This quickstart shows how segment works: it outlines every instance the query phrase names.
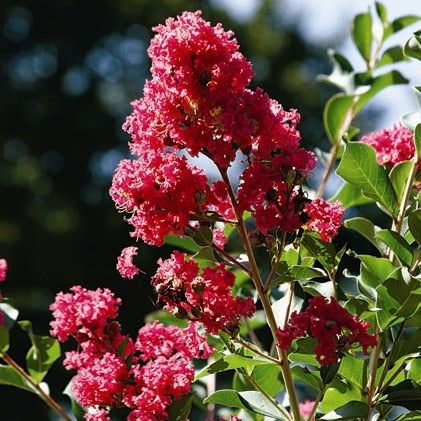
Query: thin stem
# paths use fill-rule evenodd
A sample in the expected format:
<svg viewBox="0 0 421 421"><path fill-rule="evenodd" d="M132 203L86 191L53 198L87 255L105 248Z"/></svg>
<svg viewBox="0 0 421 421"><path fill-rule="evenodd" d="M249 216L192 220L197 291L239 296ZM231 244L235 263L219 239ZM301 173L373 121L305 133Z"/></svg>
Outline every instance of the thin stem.
<svg viewBox="0 0 421 421"><path fill-rule="evenodd" d="M241 370L241 372L253 386L256 390L263 394L274 406L280 412L289 420L295 419L296 418L291 418L291 415L271 396L256 382L252 376L248 375L246 371L245 370Z"/></svg>
<svg viewBox="0 0 421 421"><path fill-rule="evenodd" d="M269 355L268 355L263 352L257 347L244 340L240 337L234 339L235 341L251 351L256 354L266 359L271 362L278 364L279 364L279 360L274 358Z"/></svg>
<svg viewBox="0 0 421 421"><path fill-rule="evenodd" d="M317 410L318 406L324 395L324 389L319 391L314 403L312 410L308 418L309 421L313 421L315 418L315 414Z"/></svg>
<svg viewBox="0 0 421 421"><path fill-rule="evenodd" d="M373 349L371 355L370 354L369 366L368 391L368 398L369 412L367 417L367 421L369 421L374 404L374 399L376 392L376 377L381 348L382 337L381 333L377 329L377 335L378 339L377 344Z"/></svg>
<svg viewBox="0 0 421 421"><path fill-rule="evenodd" d="M230 262L235 266L236 266L244 271L251 277L251 273L250 269L245 266L232 256L214 243L212 243L212 248L218 253L223 256L226 260Z"/></svg>
<svg viewBox="0 0 421 421"><path fill-rule="evenodd" d="M296 392L286 352L281 349L277 343L277 325L271 305L269 297L265 293L259 271L251 245L248 237L244 219L241 212L239 212L236 198L226 171L220 170L221 176L226 184L228 191L238 222L238 231L248 257L252 276L250 276L255 287L265 312L269 327L276 345L279 360L279 364L283 375L285 385L289 398L294 421L300 421L301 419Z"/></svg>
<svg viewBox="0 0 421 421"><path fill-rule="evenodd" d="M274 276L278 267L280 260L282 256L283 250L285 246L286 236L286 232L283 232L282 235L281 242L279 246L280 251L276 256L275 262L272 266L271 270L264 284L264 290L267 291Z"/></svg>
<svg viewBox="0 0 421 421"><path fill-rule="evenodd" d="M294 294L294 289L295 283L296 282L292 281L289 286L288 293L288 299L287 306L285 314L285 317L283 325L283 328L284 330L288 322L291 310L293 296Z"/></svg>
<svg viewBox="0 0 421 421"><path fill-rule="evenodd" d="M6 353L2 353L0 356L8 365L14 369L16 373L28 383L34 390L34 391L47 405L61 416L64 420L69 421L73 421L64 410L53 398L43 391L39 384L35 383L29 374L25 372L25 371L11 356Z"/></svg>
<svg viewBox="0 0 421 421"><path fill-rule="evenodd" d="M252 342L255 346L256 347L260 349L263 349L263 347L256 334L250 323L248 318L246 317L244 317L244 321L249 335Z"/></svg>
<svg viewBox="0 0 421 421"><path fill-rule="evenodd" d="M339 141L338 143L334 143L331 148L329 154L329 158L327 162L326 166L322 175L320 183L316 192L316 196L317 198L321 198L323 196L326 186L328 178L336 160L336 156L339 146Z"/></svg>

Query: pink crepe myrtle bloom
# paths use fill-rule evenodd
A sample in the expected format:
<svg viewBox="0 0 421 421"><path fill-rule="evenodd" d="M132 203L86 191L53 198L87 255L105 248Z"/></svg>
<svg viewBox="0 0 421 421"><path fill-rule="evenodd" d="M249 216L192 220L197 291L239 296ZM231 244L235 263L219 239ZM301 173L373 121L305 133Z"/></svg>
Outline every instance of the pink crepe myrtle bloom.
<svg viewBox="0 0 421 421"><path fill-rule="evenodd" d="M6 259L0 259L0 281L5 281L6 279L7 273L7 269L8 267Z"/></svg>
<svg viewBox="0 0 421 421"><path fill-rule="evenodd" d="M304 419L308 421L313 421L309 419L309 418L312 413L315 403L315 401L307 400L304 401L299 403L299 410L301 415Z"/></svg>
<svg viewBox="0 0 421 421"><path fill-rule="evenodd" d="M322 241L331 242L333 238L337 235L339 227L341 226L341 220L344 216L344 212L339 201L332 203L327 202L322 199L315 199L305 205L304 211L308 217L306 224L309 230L318 232Z"/></svg>
<svg viewBox="0 0 421 421"><path fill-rule="evenodd" d="M309 304L305 311L301 313L293 312L287 325L282 329L277 329L278 343L283 350L289 350L294 339L303 336L308 335L316 339L319 342L315 348L316 358L321 365L327 365L337 363L341 353L346 351L353 345L357 343L362 347L364 353L368 354L368 348L375 346L377 342L376 335L368 333L369 323L365 321L361 321L357 320L356 316L352 315L333 298L329 300L321 296L316 296L309 300Z"/></svg>
<svg viewBox="0 0 421 421"><path fill-rule="evenodd" d="M85 420L90 421L96 419L109 421L109 409L125 407L131 411L127 420L142 420L165 421L168 417L167 408L176 400L188 393L194 377L194 368L191 362L194 358L207 358L215 351L207 342L205 337L198 332L199 323L191 323L184 329L155 322L144 326L139 331L135 342L129 337L121 334L119 323L115 320L121 300L117 298L107 289L87 290L79 286L74 286L69 293L59 293L51 307L55 319L51 323L52 335L64 342L71 334L78 343L77 350L67 352L64 364L67 369L77 371L72 381L72 388L77 401L88 409Z"/></svg>
<svg viewBox="0 0 421 421"><path fill-rule="evenodd" d="M139 268L133 264L133 256L136 256L138 253L138 247L131 246L124 248L121 252L120 256L117 257L117 263L116 267L118 271L123 278L131 279L140 272Z"/></svg>
<svg viewBox="0 0 421 421"><path fill-rule="evenodd" d="M378 163L382 165L388 165L392 166L402 161L409 160L413 157L415 151L414 138L413 132L399 123L394 125L391 129L384 129L373 132L362 137L361 142L372 146L375 150Z"/></svg>
<svg viewBox="0 0 421 421"><path fill-rule="evenodd" d="M223 263L219 264L214 267L206 267L201 270L195 261L187 258L186 254L175 251L168 260L159 259L158 263L159 267L152 279L152 284L158 292L158 303L162 303L166 310L177 316L200 321L208 332L216 333L221 329L233 331L237 328L239 320L243 315L249 317L254 313L255 307L251 298L243 299L239 297L233 297L231 290L235 278L233 273L226 269Z"/></svg>

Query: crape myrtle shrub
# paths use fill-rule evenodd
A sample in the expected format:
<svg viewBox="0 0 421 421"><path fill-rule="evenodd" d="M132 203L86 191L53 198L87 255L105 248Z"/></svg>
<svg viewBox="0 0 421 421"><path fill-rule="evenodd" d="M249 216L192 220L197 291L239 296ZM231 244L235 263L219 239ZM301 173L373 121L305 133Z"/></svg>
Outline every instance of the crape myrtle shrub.
<svg viewBox="0 0 421 421"><path fill-rule="evenodd" d="M375 3L374 11L360 14L353 19L352 39L366 66L359 72L340 53L329 52L335 67L324 79L341 90L327 101L322 119L331 148L316 192L304 184L316 166L317 155L301 146L298 110L286 109L259 87L250 87L254 73L232 32L204 20L200 11L185 12L155 27L148 53L151 60L151 77L145 81L142 98L132 102L132 111L122 128L130 134L130 158L120 160L114 174L109 194L131 228L130 237L152 246L175 245L171 256L158 259L156 272L150 279L160 309L131 338L117 320L121 300L108 288L87 289L79 284L59 293L51 305L50 336L34 335L30 321L17 322L32 340L25 371L9 353L9 329L17 317L17 310L3 302L0 330L0 382L34 392L65 420L73 419L49 393L43 380L54 361L60 356L59 343L72 341L76 348L65 353L63 366L75 374L65 391L72 403L72 414L82 420L111 420L113 414L123 410L129 420L186 420L196 406L207 420L228 420L415 419L421 415L420 357L421 234L420 185L421 127L419 110L405 116L394 127L361 136L353 123L360 110L384 87L408 82L398 71L382 68L410 57L421 59L421 36L418 30L403 47L383 47L384 42L400 29L418 21L418 16L405 16L390 22L383 4ZM376 250L370 255L331 243L343 223L370 242ZM137 246L128 244L117 259L117 268L123 278L136 279L142 271ZM388 226L381 228L364 216L345 218L345 208L366 203L376 204L389 220ZM328 178L338 161L336 172L345 181L335 198L322 199ZM211 161L219 177L213 179L189 158L202 156ZM270 270L263 271L254 252L261 247L270 259ZM361 263L356 274L341 263L346 252ZM259 340L259 329L265 325L273 337L270 347ZM232 375L229 387L217 387L221 372ZM243 164L237 180L228 170L237 160ZM0 260L0 281L7 277L7 261ZM234 234L241 240L238 249L228 246ZM308 387L308 397L298 393L301 382ZM373 32L373 18L383 30ZM197 360L209 360L200 370Z"/></svg>

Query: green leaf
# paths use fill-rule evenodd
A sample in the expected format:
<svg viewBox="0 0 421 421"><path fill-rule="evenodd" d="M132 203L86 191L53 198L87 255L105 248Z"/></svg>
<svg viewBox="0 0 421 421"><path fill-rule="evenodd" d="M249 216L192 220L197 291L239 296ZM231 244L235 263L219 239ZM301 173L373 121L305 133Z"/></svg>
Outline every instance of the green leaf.
<svg viewBox="0 0 421 421"><path fill-rule="evenodd" d="M359 95L358 101L355 106L355 113L359 112L362 108L364 106L380 92L387 87L393 85L400 84L404 84L408 83L408 79L407 79L399 72L395 70L391 71L376 77L372 79L370 74L366 73L360 75L363 79L361 82L364 86L369 85L371 87L363 93Z"/></svg>
<svg viewBox="0 0 421 421"><path fill-rule="evenodd" d="M192 256L193 259L199 263L203 263L206 265L209 263L214 263L217 261L216 260L213 248L209 246L204 246L206 247L201 247L199 251Z"/></svg>
<svg viewBox="0 0 421 421"><path fill-rule="evenodd" d="M330 364L326 366L324 365L320 367L320 373L323 384L327 385L333 381L335 377L338 372L341 362L339 362L335 364Z"/></svg>
<svg viewBox="0 0 421 421"><path fill-rule="evenodd" d="M384 243L388 247L393 251L400 261L402 265L411 266L413 259L413 254L411 246L407 242L401 235L394 231L388 229L384 229L379 231L376 235L376 238Z"/></svg>
<svg viewBox="0 0 421 421"><path fill-rule="evenodd" d="M336 263L335 259L336 253L335 247L330 243L323 242L319 237L317 233L308 231L303 234L301 242L302 246L306 248L309 252L309 254L316 258L322 265L326 270L329 274L335 267Z"/></svg>
<svg viewBox="0 0 421 421"><path fill-rule="evenodd" d="M353 40L357 48L361 55L367 63L370 62L371 56L371 48L373 39L372 28L372 21L371 14L369 12L356 15L353 21L351 32Z"/></svg>
<svg viewBox="0 0 421 421"><path fill-rule="evenodd" d="M415 131L415 141L416 149L418 152L418 156L420 155L421 145L421 134L419 129L417 132L416 128L421 122L421 86L413 86L413 88L418 107L418 111L407 114L403 116L402 121L405 126L411 130Z"/></svg>
<svg viewBox="0 0 421 421"><path fill-rule="evenodd" d="M416 332L407 332L404 330L399 340L395 344L392 349L390 359L391 363L394 364L403 357L409 356L414 353L421 349L421 328L417 328Z"/></svg>
<svg viewBox="0 0 421 421"><path fill-rule="evenodd" d="M421 420L421 410L417 410L419 411L413 411L409 413L404 414L398 417L395 421L417 421Z"/></svg>
<svg viewBox="0 0 421 421"><path fill-rule="evenodd" d="M319 364L316 359L314 350L317 343L316 339L309 337L301 338L296 341L293 348L293 352L289 354L289 360L294 362L296 361L300 362L314 366L318 366Z"/></svg>
<svg viewBox="0 0 421 421"><path fill-rule="evenodd" d="M341 365L339 369L339 375L353 384L358 388L362 389L367 383L367 377L366 379L368 361L367 359L363 360L352 355L347 355L342 358Z"/></svg>
<svg viewBox="0 0 421 421"><path fill-rule="evenodd" d="M319 419L324 420L354 420L359 418L363 418L367 417L369 411L369 407L366 403L357 401L350 401L344 405L331 411Z"/></svg>
<svg viewBox="0 0 421 421"><path fill-rule="evenodd" d="M408 374L408 376L409 378L419 382L421 378L421 359L419 358L412 360L410 364L410 368Z"/></svg>
<svg viewBox="0 0 421 421"><path fill-rule="evenodd" d="M383 397L380 398L380 402L398 406L402 406L410 410L420 410L421 394L421 385L417 384L415 381L407 379L398 384L394 386L389 387L384 390Z"/></svg>
<svg viewBox="0 0 421 421"><path fill-rule="evenodd" d="M347 209L350 207L374 202L373 200L363 195L360 188L357 187L352 184L345 182L337 194L328 201L333 202L339 200L343 209Z"/></svg>
<svg viewBox="0 0 421 421"><path fill-rule="evenodd" d="M213 234L211 229L205 226L201 226L199 229L194 232L193 239L199 246L209 246L212 244L213 238Z"/></svg>
<svg viewBox="0 0 421 421"><path fill-rule="evenodd" d="M27 382L18 374L16 372L12 367L4 365L0 365L0 384L3 385L13 386L27 391L35 393L35 391L31 385Z"/></svg>
<svg viewBox="0 0 421 421"><path fill-rule="evenodd" d="M360 388L358 388L351 383L343 379L336 377L327 389L325 393L324 397L321 403L321 407L325 413L329 413L331 411L341 407L345 405L351 401L357 401L361 402L364 400Z"/></svg>
<svg viewBox="0 0 421 421"><path fill-rule="evenodd" d="M304 366L304 367L298 365L294 365L291 369L291 371L295 380L299 380L305 383L313 388L318 391L322 390L323 384L317 372L311 372L308 367Z"/></svg>
<svg viewBox="0 0 421 421"><path fill-rule="evenodd" d="M344 222L344 226L357 232L365 238L381 252L381 249L375 237L376 233L376 228L374 224L369 220L365 218L361 217L354 217L356 218L349 219Z"/></svg>
<svg viewBox="0 0 421 421"><path fill-rule="evenodd" d="M31 340L33 344L26 355L27 369L32 378L36 383L40 383L43 379L52 365L61 355L60 346L57 339L46 336L32 335Z"/></svg>
<svg viewBox="0 0 421 421"><path fill-rule="evenodd" d="M401 46L393 46L395 47L391 47L384 51L382 55L376 64L376 67L379 68L383 66L403 61L408 61L408 57L405 55Z"/></svg>
<svg viewBox="0 0 421 421"><path fill-rule="evenodd" d="M193 396L192 394L187 394L171 404L168 408L168 421L185 421L189 414L191 409Z"/></svg>
<svg viewBox="0 0 421 421"><path fill-rule="evenodd" d="M277 419L284 421L286 419L276 407L275 405L259 392L253 391L249 391L237 392L231 389L223 389L215 392L203 400L204 403L214 403L230 407L241 408Z"/></svg>
<svg viewBox="0 0 421 421"><path fill-rule="evenodd" d="M417 210L411 212L408 217L408 225L411 232L413 236L419 245L421 245L421 209L417 209Z"/></svg>
<svg viewBox="0 0 421 421"><path fill-rule="evenodd" d="M402 161L393 167L390 172L389 177L391 181L395 191L399 205L401 203L405 189L406 184L411 171L412 165L411 161Z"/></svg>
<svg viewBox="0 0 421 421"><path fill-rule="evenodd" d="M294 265L290 267L290 272L294 279L298 281L307 280L319 277L324 277L326 276L326 272L321 269L317 268L309 267L298 265Z"/></svg>
<svg viewBox="0 0 421 421"><path fill-rule="evenodd" d="M281 369L279 365L274 364L270 364L260 365L255 366L252 372L252 376L255 381L265 392L271 396L276 396L284 386Z"/></svg>
<svg viewBox="0 0 421 421"><path fill-rule="evenodd" d="M386 28L388 25L388 20L387 11L385 7L382 3L378 2L375 2L375 4L376 12L379 18L382 23L383 28Z"/></svg>
<svg viewBox="0 0 421 421"><path fill-rule="evenodd" d="M377 163L374 149L371 147L362 143L354 142L349 142L347 146L343 157L337 171L338 175L362 190L365 195L373 199L383 205L393 216L398 212L398 205L396 196L391 183L384 168Z"/></svg>
<svg viewBox="0 0 421 421"><path fill-rule="evenodd" d="M420 17L415 15L407 15L398 18L393 21L389 26L385 32L383 36L383 40L384 40L391 35L398 32L403 29L420 20Z"/></svg>
<svg viewBox="0 0 421 421"><path fill-rule="evenodd" d="M356 102L355 97L351 95L337 94L329 99L325 105L323 115L324 128L328 137L332 144L339 144L348 127L347 126L348 122L350 122L350 118L354 113L353 108Z"/></svg>
<svg viewBox="0 0 421 421"><path fill-rule="evenodd" d="M416 151L417 153L418 161L421 161L421 124L419 124L415 127L414 134L414 138Z"/></svg>
<svg viewBox="0 0 421 421"><path fill-rule="evenodd" d="M9 348L9 331L6 325L0 325L0 356L2 352L3 353L7 352Z"/></svg>
<svg viewBox="0 0 421 421"><path fill-rule="evenodd" d="M226 355L202 369L199 373L196 374L195 381L208 375L228 370L241 368L245 369L250 372L257 365L261 365L268 364L268 361L262 358L258 359L256 358L246 357L238 355Z"/></svg>
<svg viewBox="0 0 421 421"><path fill-rule="evenodd" d="M193 253L197 252L200 248L196 243L191 237L181 237L177 235L170 234L165 237L165 244L175 247L183 249L189 252Z"/></svg>

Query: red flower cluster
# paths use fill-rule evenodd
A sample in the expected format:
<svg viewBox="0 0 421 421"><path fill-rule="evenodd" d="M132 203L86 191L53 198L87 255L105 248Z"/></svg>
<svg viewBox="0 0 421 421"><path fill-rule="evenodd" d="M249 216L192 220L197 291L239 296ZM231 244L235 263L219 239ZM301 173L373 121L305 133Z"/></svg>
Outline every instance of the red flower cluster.
<svg viewBox="0 0 421 421"><path fill-rule="evenodd" d="M341 353L347 351L354 343L359 343L362 348L364 353L367 354L368 347L375 346L377 342L376 335L371 335L367 333L369 326L368 322L357 320L355 315L353 316L333 298L329 300L321 296L316 296L309 300L309 304L305 311L299 314L296 311L291 314L289 322L284 329L278 329L277 332L279 346L285 350L290 349L292 341L296 338L303 336L307 334L317 340L318 344L315 349L316 357L321 365L336 364Z"/></svg>
<svg viewBox="0 0 421 421"><path fill-rule="evenodd" d="M373 132L361 138L361 142L362 142L371 146L375 149L378 163L382 165L388 165L392 166L402 161L409 160L413 157L415 151L414 138L413 132L400 124L396 124L392 129L384 129Z"/></svg>
<svg viewBox="0 0 421 421"><path fill-rule="evenodd" d="M59 293L51 307L55 319L51 323L51 334L63 342L70 336L74 337L78 343L78 350L66 353L65 365L67 369L76 369L77 373L72 380L72 390L78 402L89 409L85 417L86 421L100 420L109 421L108 410L114 407L125 407L131 410L127 420L132 421L164 421L168 418L167 409L170 404L189 392L190 385L194 377L194 368L190 361L194 358L208 358L214 350L198 332L198 325L192 322L185 330L173 326L167 327L157 322L146 325L140 329L137 338L134 342L127 336L121 334L119 323L115 320L121 300L117 298L107 289L87 290L79 286L74 286L69 293Z"/></svg>
<svg viewBox="0 0 421 421"><path fill-rule="evenodd" d="M252 298L242 299L238 297L234 298L231 291L235 279L234 274L226 269L223 263L213 267L205 267L199 275L199 267L193 259L186 260L186 254L175 251L170 258L164 261L161 258L158 262L159 268L151 281L159 295L157 301L164 304L165 310L179 317L200 321L209 333L217 333L222 329L232 333L237 328L240 316L253 316L255 308Z"/></svg>

